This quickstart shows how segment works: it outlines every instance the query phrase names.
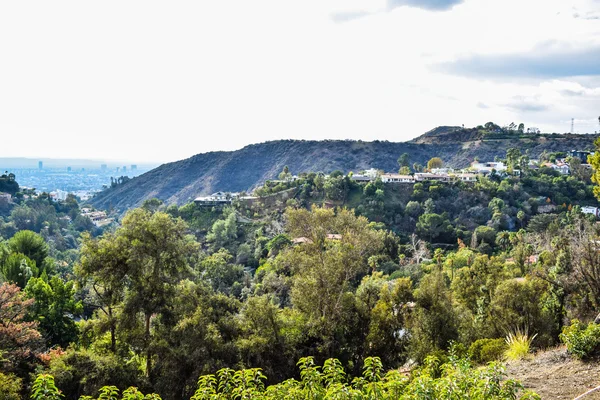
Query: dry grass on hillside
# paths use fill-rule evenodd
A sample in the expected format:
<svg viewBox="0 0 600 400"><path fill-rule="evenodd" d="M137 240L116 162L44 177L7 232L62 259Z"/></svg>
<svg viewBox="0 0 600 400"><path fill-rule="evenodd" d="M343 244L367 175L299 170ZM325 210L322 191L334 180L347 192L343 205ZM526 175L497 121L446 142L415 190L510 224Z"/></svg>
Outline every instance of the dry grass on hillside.
<svg viewBox="0 0 600 400"><path fill-rule="evenodd" d="M588 362L579 361L569 356L564 347L562 347L537 353L532 359L511 362L507 364L508 377L520 380L525 386L539 394L545 400L564 399L573 399L591 389L600 386L600 360L595 360ZM596 392L585 397L584 400L600 400L600 392Z"/></svg>

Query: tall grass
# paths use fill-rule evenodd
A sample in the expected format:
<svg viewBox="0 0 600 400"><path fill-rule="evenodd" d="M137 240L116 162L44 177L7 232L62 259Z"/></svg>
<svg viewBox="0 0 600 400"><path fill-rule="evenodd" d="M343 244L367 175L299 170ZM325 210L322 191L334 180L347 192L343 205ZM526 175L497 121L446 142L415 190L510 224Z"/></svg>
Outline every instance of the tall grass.
<svg viewBox="0 0 600 400"><path fill-rule="evenodd" d="M508 347L505 352L504 355L507 360L520 360L526 357L529 353L531 348L531 344L537 335L537 333L530 337L527 332L517 328L514 332L510 332L507 336L506 341Z"/></svg>

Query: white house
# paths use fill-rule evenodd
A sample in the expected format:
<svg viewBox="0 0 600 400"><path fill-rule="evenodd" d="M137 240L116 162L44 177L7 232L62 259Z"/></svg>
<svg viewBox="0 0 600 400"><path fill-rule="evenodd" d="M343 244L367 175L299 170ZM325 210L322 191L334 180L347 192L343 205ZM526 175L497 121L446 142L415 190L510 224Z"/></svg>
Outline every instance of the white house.
<svg viewBox="0 0 600 400"><path fill-rule="evenodd" d="M216 192L209 196L205 196L197 197L194 201L197 205L204 206L209 206L229 204L232 202L232 196L230 193L220 192Z"/></svg>
<svg viewBox="0 0 600 400"><path fill-rule="evenodd" d="M381 179L383 183L414 183L416 179L412 176L408 175L404 175L389 173L381 175Z"/></svg>
<svg viewBox="0 0 600 400"><path fill-rule="evenodd" d="M415 173L414 177L416 181L436 181L447 182L451 180L451 179L450 175L446 174L421 173Z"/></svg>
<svg viewBox="0 0 600 400"><path fill-rule="evenodd" d="M591 214L595 216L596 218L600 217L600 209L597 207L587 206L585 206L581 208L581 212L585 214Z"/></svg>
<svg viewBox="0 0 600 400"><path fill-rule="evenodd" d="M364 175L370 178L375 179L380 175L380 171L378 169L372 168L364 171Z"/></svg>
<svg viewBox="0 0 600 400"><path fill-rule="evenodd" d="M350 177L353 181L362 182L369 182L375 179L366 175L358 174L354 174Z"/></svg>
<svg viewBox="0 0 600 400"><path fill-rule="evenodd" d="M507 170L507 166L502 162L483 162L485 163L477 162L473 162L470 167L471 169L480 173L487 174L491 173L492 170L496 170L498 172L502 172Z"/></svg>
<svg viewBox="0 0 600 400"><path fill-rule="evenodd" d="M477 180L478 175L477 174L467 173L461 173L463 174L458 174L454 175L455 178L461 181L466 182L476 182Z"/></svg>

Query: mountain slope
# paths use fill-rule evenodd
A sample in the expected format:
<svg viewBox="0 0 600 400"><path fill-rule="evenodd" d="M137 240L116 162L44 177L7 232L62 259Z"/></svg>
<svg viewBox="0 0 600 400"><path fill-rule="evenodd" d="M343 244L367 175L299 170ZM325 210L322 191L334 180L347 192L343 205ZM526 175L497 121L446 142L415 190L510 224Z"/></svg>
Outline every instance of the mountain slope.
<svg viewBox="0 0 600 400"><path fill-rule="evenodd" d="M236 192L252 189L266 180L275 178L286 164L293 173L313 171L330 172L337 169L347 172L375 168L391 171L398 169L397 158L404 153L410 154L410 163L418 162L423 165L432 157L439 156L450 166L465 167L476 157L482 160L492 160L496 156L503 157L509 147L518 147L523 151L528 150L531 157L535 157L543 151L563 151L592 148L595 135L569 135L553 137L549 135L536 135L504 139L481 139L470 134L466 141L462 134L454 140L448 137L439 137L428 135L426 140L418 138L410 142L316 141L282 140L250 145L236 151L203 153L184 160L162 165L121 185L101 192L91 201L98 208L114 208L121 211L140 205L146 199L156 197L168 203L183 204L202 194L208 194L219 190ZM447 135L452 130L442 129L440 135Z"/></svg>

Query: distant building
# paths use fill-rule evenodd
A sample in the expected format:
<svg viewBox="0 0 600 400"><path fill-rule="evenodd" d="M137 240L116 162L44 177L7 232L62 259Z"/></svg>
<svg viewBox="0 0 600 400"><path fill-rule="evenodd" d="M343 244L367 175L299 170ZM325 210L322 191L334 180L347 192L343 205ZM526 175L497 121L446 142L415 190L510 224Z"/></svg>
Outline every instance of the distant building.
<svg viewBox="0 0 600 400"><path fill-rule="evenodd" d="M466 173L461 173L463 174L459 174L453 175L453 177L461 181L466 182L476 182L479 175L478 174Z"/></svg>
<svg viewBox="0 0 600 400"><path fill-rule="evenodd" d="M373 179L376 179L380 174L379 170L375 169L376 168L372 168L365 171L364 170L364 175L365 175Z"/></svg>
<svg viewBox="0 0 600 400"><path fill-rule="evenodd" d="M374 179L370 177L365 175L358 174L354 174L351 176L351 180L358 182L369 182L373 180Z"/></svg>
<svg viewBox="0 0 600 400"><path fill-rule="evenodd" d="M137 169L137 165L131 165L130 167L131 171L136 171Z"/></svg>
<svg viewBox="0 0 600 400"><path fill-rule="evenodd" d="M437 181L446 182L451 180L451 177L449 175L445 174L422 173L415 173L414 177L415 181Z"/></svg>
<svg viewBox="0 0 600 400"><path fill-rule="evenodd" d="M403 175L390 173L386 173L386 174L381 175L381 181L384 183L414 183L416 179L412 176L408 175Z"/></svg>
<svg viewBox="0 0 600 400"><path fill-rule="evenodd" d="M578 158L580 159L582 164L588 164L587 158L589 155L593 155L593 153L588 151L582 151L572 150L569 154L571 157Z"/></svg>
<svg viewBox="0 0 600 400"><path fill-rule="evenodd" d="M220 192L216 192L209 196L205 196L197 197L194 201L194 203L200 206L213 206L231 204L233 197L230 193Z"/></svg>
<svg viewBox="0 0 600 400"><path fill-rule="evenodd" d="M38 169L41 170L43 169L43 163L44 162L40 161L38 163Z"/></svg>
<svg viewBox="0 0 600 400"><path fill-rule="evenodd" d="M105 172L107 169L107 164L101 164L101 165L100 167L103 172Z"/></svg>
<svg viewBox="0 0 600 400"><path fill-rule="evenodd" d="M581 212L585 214L591 214L598 218L600 217L600 209L597 207L587 206L585 206L581 208Z"/></svg>
<svg viewBox="0 0 600 400"><path fill-rule="evenodd" d="M494 170L498 172L503 172L507 170L507 166L502 162L472 162L470 168L475 171L484 174L489 174Z"/></svg>

